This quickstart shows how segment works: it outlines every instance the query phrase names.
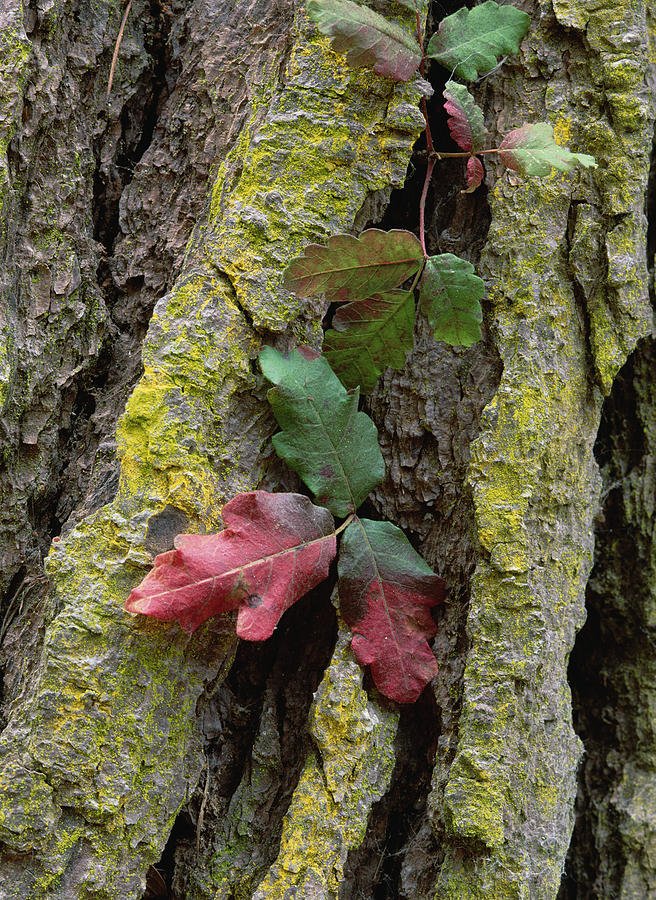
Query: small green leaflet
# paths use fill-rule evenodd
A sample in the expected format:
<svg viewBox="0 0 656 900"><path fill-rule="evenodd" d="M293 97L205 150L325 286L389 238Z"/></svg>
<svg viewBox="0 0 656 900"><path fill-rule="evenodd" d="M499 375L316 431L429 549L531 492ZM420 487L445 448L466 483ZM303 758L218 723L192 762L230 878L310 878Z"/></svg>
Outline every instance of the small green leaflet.
<svg viewBox="0 0 656 900"><path fill-rule="evenodd" d="M324 357L309 360L296 350L285 356L271 347L265 347L260 354L260 365L264 376L275 385L268 393L268 398L281 431L272 438L275 451L302 479L315 496L316 502L330 510L335 516L344 517L356 511L367 496L383 479L385 470L375 425L365 413L358 411L359 391L347 392Z"/></svg>
<svg viewBox="0 0 656 900"><path fill-rule="evenodd" d="M485 126L483 113L468 90L462 85L450 80L446 83L443 95L446 101L444 107L449 117L447 122L452 138L463 151L477 153L484 149L487 132Z"/></svg>
<svg viewBox="0 0 656 900"><path fill-rule="evenodd" d="M552 125L544 123L538 123L520 127L506 135L500 146L500 158L507 167L527 176L543 176L549 174L552 168L567 172L579 165L585 168L596 168L597 164L593 156L575 153L555 143Z"/></svg>
<svg viewBox="0 0 656 900"><path fill-rule="evenodd" d="M485 294L484 281L476 275L472 264L450 253L430 257L427 261L420 288L420 303L434 331L435 338L455 346L470 346L481 339L482 311L480 301Z"/></svg>
<svg viewBox="0 0 656 900"><path fill-rule="evenodd" d="M338 234L328 239L326 245L310 244L304 248L303 255L294 259L287 268L284 276L287 287L301 297L309 297L323 294L332 302L364 300L378 293L395 288L418 271L423 263L423 255L420 243L412 233L402 230L383 231L379 229L368 229L357 238L347 234Z"/></svg>
<svg viewBox="0 0 656 900"><path fill-rule="evenodd" d="M413 292L394 290L357 302L340 307L333 319L334 328L325 334L323 351L333 370L347 388L359 386L365 394L371 391L382 371L387 367L398 369L403 367L408 352L412 349L415 310Z"/></svg>
<svg viewBox="0 0 656 900"><path fill-rule="evenodd" d="M310 18L316 25L320 32L332 38L333 48L338 52L347 54L347 61L353 68L362 67L372 68L375 73L399 81L409 81L420 66L422 52L415 38L401 27L368 7L348 0L308 0L307 11Z"/></svg>
<svg viewBox="0 0 656 900"><path fill-rule="evenodd" d="M428 44L427 55L441 63L446 68L452 70L456 76L466 81L476 80L478 76L492 70L504 55L517 53L521 42L529 29L530 17L524 12L512 6L501 6L492 0L470 9L462 8L444 19Z"/></svg>
<svg viewBox="0 0 656 900"><path fill-rule="evenodd" d="M377 687L384 695L400 703L413 703L437 672L437 663L428 642L437 631L429 609L444 599L444 583L417 553L401 530L388 522L373 521L356 517L345 531L342 539L338 564L340 612L353 631L352 646L355 657L361 665L370 665L372 676Z"/></svg>

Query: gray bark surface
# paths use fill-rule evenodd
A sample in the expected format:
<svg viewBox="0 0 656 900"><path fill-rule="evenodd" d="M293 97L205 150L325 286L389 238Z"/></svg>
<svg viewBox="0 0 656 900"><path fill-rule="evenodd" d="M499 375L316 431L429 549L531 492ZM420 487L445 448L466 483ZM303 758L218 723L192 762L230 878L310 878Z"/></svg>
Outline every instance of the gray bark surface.
<svg viewBox="0 0 656 900"><path fill-rule="evenodd" d="M385 373L366 407L378 426L388 475L368 508L402 527L450 588L434 647L441 671L416 706L400 709L377 695L351 656L330 582L292 608L269 643L237 646L230 620L209 623L195 636L128 616L121 607L128 592L177 532L218 529L222 505L239 490L300 487L271 453L272 422L255 362L261 344L320 346L324 303L302 304L280 285L283 267L307 242L372 225L415 228L424 161L418 148L420 82L401 87L348 67L309 26L299 1L133 3L110 93L108 73L124 7L106 0L7 0L0 12L0 391L3 452L0 472L3 690L0 744L0 897L368 898L642 898L656 891L656 673L654 665L654 351L648 277L655 245L647 220L654 112L651 14L639 3L590 8L573 0L525 4L533 23L520 55L472 88L495 137L525 122L548 121L573 149L596 155L599 170L524 181L487 162L486 186L476 195L461 195L462 163L441 162L429 197L429 249L471 258L487 283L484 342L466 350L436 344L421 320L405 370ZM441 147L449 137L437 104L445 75L436 66L431 117Z"/></svg>

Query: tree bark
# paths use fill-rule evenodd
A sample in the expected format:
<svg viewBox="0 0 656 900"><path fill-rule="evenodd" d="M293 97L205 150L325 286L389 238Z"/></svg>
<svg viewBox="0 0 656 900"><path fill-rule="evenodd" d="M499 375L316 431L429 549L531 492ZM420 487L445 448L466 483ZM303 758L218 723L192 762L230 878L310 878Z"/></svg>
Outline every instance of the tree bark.
<svg viewBox="0 0 656 900"><path fill-rule="evenodd" d="M656 551L654 543L656 400L648 266L653 264L651 152L654 119L652 13L639 4L526 3L533 25L519 55L473 87L495 137L526 122L549 121L573 149L596 155L598 170L524 181L487 162L486 186L477 195L461 195L462 163L442 161L430 192L428 250L459 253L475 262L487 285L484 342L466 350L435 343L422 321L404 371L386 372L366 407L378 425L388 476L371 500L371 511L400 525L450 587L434 647L441 671L416 705L401 709L379 697L355 661L328 582L290 610L270 642L238 645L230 616L211 621L192 637L123 612L125 597L178 532L220 529L222 505L239 491L300 487L271 453L272 420L255 360L261 346L320 345L325 304L300 302L282 287L281 271L305 244L371 224L415 228L422 172L420 97L427 84L398 85L347 66L309 24L300 1L133 1L109 92L109 72L125 7L107 0L7 0L0 12L1 412L3 732L0 736L0 897L369 898L642 898L656 892ZM430 116L441 147L449 139L439 102L445 74L435 67ZM410 29L414 16L385 4Z"/></svg>

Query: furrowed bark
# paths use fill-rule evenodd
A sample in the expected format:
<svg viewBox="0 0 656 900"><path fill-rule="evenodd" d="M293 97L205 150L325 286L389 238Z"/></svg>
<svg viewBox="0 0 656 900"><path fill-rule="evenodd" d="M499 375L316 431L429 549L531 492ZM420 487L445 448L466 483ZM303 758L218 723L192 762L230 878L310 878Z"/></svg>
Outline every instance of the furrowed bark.
<svg viewBox="0 0 656 900"><path fill-rule="evenodd" d="M0 836L4 843L3 888L7 896L140 896L148 866L159 858L176 813L200 777L200 735L194 709L205 682L224 673L236 646L228 621L189 640L174 630L137 622L123 612L122 603L151 560L181 530L218 527L220 508L233 493L254 487L263 473L263 452L272 424L258 390L251 365L265 333L280 333L283 345L299 338L316 341L319 309L299 317L299 303L280 287L280 274L289 257L304 244L350 227L367 194L402 181L411 148L421 124L416 91L351 71L309 31L304 14L280 7L273 27L262 35L263 11L255 6L240 9L240 22L252 22L240 62L253 58L243 94L246 116L232 119L239 135L221 161L206 211L199 220L174 287L156 306L143 351L144 373L129 400L117 432L120 477L116 499L84 519L53 547L47 565L53 589L44 611L44 639L28 692L17 687L1 742L3 792ZM28 348L16 347L17 357L28 369ZM291 29L289 39L280 41L280 26ZM229 9L217 7L219 21Z"/></svg>
<svg viewBox="0 0 656 900"><path fill-rule="evenodd" d="M561 138L596 155L600 167L594 175L517 183L500 178L491 195L492 223L480 267L492 282L490 326L504 368L498 390L483 414L481 434L473 444L469 478L473 494L479 549L467 622L469 646L463 681L463 703L452 762L438 759L429 809L444 851L435 893L439 897L554 897L558 889L573 822L572 801L582 746L572 727L566 665L576 631L584 620L584 590L592 560L593 522L599 499L600 480L593 454L602 401L630 350L651 327L645 254L646 224L643 212L654 114L647 84L649 60L648 31L644 8L620 5L596 13L569 3L537 6L520 67L488 85L488 98L500 131L524 121L550 120Z"/></svg>
<svg viewBox="0 0 656 900"><path fill-rule="evenodd" d="M650 332L644 206L653 124L650 28L644 7L622 3L594 10L573 0L527 5L533 25L520 55L473 87L491 130L501 134L528 121L550 121L559 140L597 157L599 170L523 181L488 162L488 191L460 196L460 162L440 162L428 199L428 252L456 252L476 262L488 285L485 342L467 350L436 344L422 321L404 371L386 373L367 406L380 431L388 473L371 509L402 527L451 588L435 644L441 672L416 709L400 711L377 696L336 630L329 583L289 612L272 642L237 649L230 620L209 622L195 637L123 613L127 593L178 531L220 528L222 504L240 490L299 486L270 455L271 420L254 360L261 345L320 344L323 304L303 304L281 287L281 269L306 243L371 224L414 228L425 159L416 154L404 190L396 194L422 124L418 85L401 86L349 68L307 24L300 1L133 5L111 94L105 88L123 6L56 2L36 6L7 3L0 15L0 196L3 250L0 373L3 436L1 572L5 580L3 733L0 737L0 894L9 897L139 897L154 863L169 885L146 896L233 897L555 898L571 836L582 743L573 730L567 662L583 613L600 496L615 498L605 510L635 537L629 544L597 524L600 551L589 591L590 622L618 645L617 656L593 655L582 669L612 685L617 723L610 741L597 723L607 714L597 697L576 725L590 755L579 788L579 825L567 865L569 895L643 896L652 889L653 673L650 661L653 378L646 343L629 364L642 457L629 472L621 441L596 462L594 441L628 428L615 378L639 339ZM630 597L638 582L625 573L641 565L637 608ZM432 134L447 140L433 101ZM435 67L430 76L439 95L447 74ZM629 725L616 711L635 706Z"/></svg>

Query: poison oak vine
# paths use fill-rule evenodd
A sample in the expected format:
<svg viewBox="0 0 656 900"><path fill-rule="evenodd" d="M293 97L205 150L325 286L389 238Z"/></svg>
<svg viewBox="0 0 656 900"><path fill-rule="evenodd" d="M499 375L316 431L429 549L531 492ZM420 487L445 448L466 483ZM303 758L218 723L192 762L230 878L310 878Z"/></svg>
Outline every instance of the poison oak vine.
<svg viewBox="0 0 656 900"><path fill-rule="evenodd" d="M359 663L370 666L374 681L381 693L398 702L414 702L438 669L428 641L437 633L430 609L444 598L444 583L415 551L402 531L390 523L360 518L356 511L386 474L374 422L358 408L360 390L370 392L384 368L401 368L412 345L416 311L428 318L436 340L467 347L481 339L483 282L469 262L450 253L428 256L425 237L425 211L428 188L436 165L446 157L466 157L466 192L474 191L484 178L483 156L496 153L507 167L529 177L596 165L593 158L558 146L548 123L525 125L506 134L498 147L486 148L487 136L483 113L463 83L449 79L443 93L449 129L458 151L439 151L434 148L425 97L420 101L425 121L427 164L419 205L419 237L408 231L368 229L359 236L336 234L323 245L311 244L285 270L285 284L300 297L322 296L340 306L324 339L323 355L301 348L285 355L267 346L260 355L260 367L272 386L267 395L280 430L273 438L274 449L313 493L315 504L302 494L255 491L238 495L223 508L224 531L214 535L178 535L174 550L156 556L153 569L129 597L125 608L194 629L210 617L231 610L237 611L237 635L250 641L269 638L285 610L326 578L339 546L338 587L341 615L353 632L352 649ZM423 26L414 0L396 0L416 14L415 34L369 8L349 0L307 0L308 15L353 67L368 67L382 77L404 82L424 73L429 60L434 60L467 83L494 69L505 55L517 52L531 22L525 12L489 0L471 10L464 8L444 19L424 50Z"/></svg>

